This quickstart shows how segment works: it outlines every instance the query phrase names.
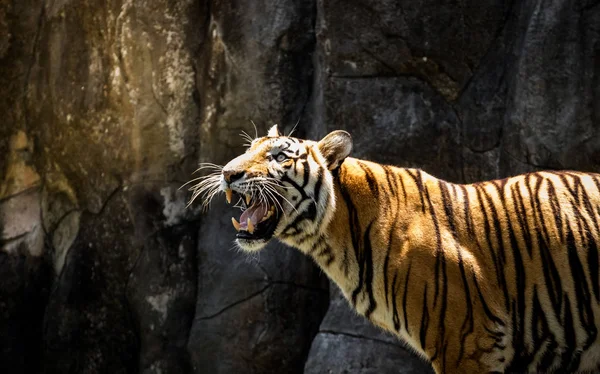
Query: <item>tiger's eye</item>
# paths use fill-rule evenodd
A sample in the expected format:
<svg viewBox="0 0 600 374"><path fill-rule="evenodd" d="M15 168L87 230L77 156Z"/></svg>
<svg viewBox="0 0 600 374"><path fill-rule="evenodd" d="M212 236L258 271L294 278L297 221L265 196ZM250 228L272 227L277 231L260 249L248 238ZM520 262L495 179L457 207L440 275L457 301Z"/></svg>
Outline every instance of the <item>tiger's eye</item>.
<svg viewBox="0 0 600 374"><path fill-rule="evenodd" d="M279 155L278 155L276 160L279 162L281 162L287 159L285 155L281 154Z"/></svg>

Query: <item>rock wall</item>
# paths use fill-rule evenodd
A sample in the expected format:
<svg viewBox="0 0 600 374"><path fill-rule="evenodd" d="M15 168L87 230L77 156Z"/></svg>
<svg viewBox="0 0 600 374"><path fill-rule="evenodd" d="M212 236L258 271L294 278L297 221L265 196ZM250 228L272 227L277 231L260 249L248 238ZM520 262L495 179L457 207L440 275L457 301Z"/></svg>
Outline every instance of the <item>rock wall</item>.
<svg viewBox="0 0 600 374"><path fill-rule="evenodd" d="M392 337L372 327L351 312L337 290L311 262L295 251L275 244L254 258L232 249L228 208L220 199L206 212L196 205L186 209L187 191L178 187L191 178L198 162L223 163L242 150L241 130L254 134L251 119L262 133L275 122L288 131L298 122L298 135L316 139L334 129L348 129L355 139L355 156L406 166L415 166L452 181L465 182L501 177L532 170L566 168L600 172L600 1L424 0L401 2L381 0L199 1L0 0L0 175L0 371L4 373L230 373L306 372L421 373L429 368Z"/></svg>

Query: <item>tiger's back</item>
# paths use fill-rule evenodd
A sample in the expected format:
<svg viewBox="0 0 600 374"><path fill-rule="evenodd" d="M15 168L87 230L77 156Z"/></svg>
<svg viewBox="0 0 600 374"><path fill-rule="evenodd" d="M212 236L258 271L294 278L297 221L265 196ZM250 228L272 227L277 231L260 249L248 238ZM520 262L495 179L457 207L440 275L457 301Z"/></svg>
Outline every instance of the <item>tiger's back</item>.
<svg viewBox="0 0 600 374"><path fill-rule="evenodd" d="M466 185L451 184L435 178L419 170L396 168L348 158L339 174L340 197L349 210L365 212L358 220L361 230L371 243L372 261L381 266L381 279L372 276L374 296L359 299L360 291L347 295L356 308L375 323L403 337L418 351L430 358L438 371L469 372L480 370L509 371L547 371L592 370L598 368L598 351L597 328L600 324L598 257L600 206L600 176L574 172L540 172L499 180ZM344 191L345 186L356 184L361 180L365 181L360 197ZM359 273L370 264L357 262ZM379 227L378 233L373 232L373 224ZM363 245L361 251L370 250Z"/></svg>

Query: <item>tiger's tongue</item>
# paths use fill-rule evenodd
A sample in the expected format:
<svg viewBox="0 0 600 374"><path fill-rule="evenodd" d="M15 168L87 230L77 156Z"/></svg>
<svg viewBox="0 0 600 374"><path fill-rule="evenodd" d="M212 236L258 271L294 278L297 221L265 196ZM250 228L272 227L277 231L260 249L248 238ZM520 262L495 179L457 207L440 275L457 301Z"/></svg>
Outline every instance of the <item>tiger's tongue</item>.
<svg viewBox="0 0 600 374"><path fill-rule="evenodd" d="M243 212L240 218L240 229L247 229L248 223L247 225L248 217L254 226L256 226L268 212L268 205L264 203L256 203Z"/></svg>

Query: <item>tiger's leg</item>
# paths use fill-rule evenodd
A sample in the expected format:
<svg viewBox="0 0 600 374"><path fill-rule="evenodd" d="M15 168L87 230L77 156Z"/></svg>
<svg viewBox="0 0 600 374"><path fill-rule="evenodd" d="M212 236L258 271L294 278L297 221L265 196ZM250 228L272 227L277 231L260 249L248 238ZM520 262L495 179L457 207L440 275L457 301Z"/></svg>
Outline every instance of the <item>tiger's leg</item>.
<svg viewBox="0 0 600 374"><path fill-rule="evenodd" d="M475 328L468 334L456 334L449 336L445 343L438 342L434 345L428 346L427 352L430 357L434 357L432 364L436 373L477 373L504 372L507 364L511 361L514 353L510 344L510 336L504 333L501 325L488 323L486 327L484 323L473 327Z"/></svg>

